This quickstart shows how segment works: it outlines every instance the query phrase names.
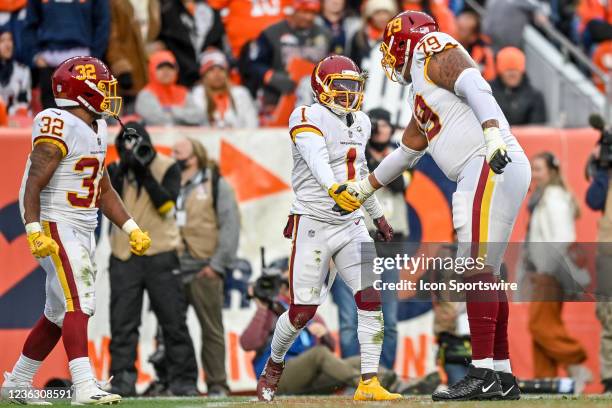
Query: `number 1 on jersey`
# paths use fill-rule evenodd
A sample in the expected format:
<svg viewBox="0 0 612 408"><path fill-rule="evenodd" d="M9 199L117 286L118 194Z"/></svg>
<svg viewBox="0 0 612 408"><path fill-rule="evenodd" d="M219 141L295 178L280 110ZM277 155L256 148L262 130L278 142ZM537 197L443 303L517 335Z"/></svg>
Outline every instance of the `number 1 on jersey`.
<svg viewBox="0 0 612 408"><path fill-rule="evenodd" d="M346 156L347 174L347 180L354 180L356 175L355 165L354 164L357 157L357 151L355 147L351 147L347 152Z"/></svg>

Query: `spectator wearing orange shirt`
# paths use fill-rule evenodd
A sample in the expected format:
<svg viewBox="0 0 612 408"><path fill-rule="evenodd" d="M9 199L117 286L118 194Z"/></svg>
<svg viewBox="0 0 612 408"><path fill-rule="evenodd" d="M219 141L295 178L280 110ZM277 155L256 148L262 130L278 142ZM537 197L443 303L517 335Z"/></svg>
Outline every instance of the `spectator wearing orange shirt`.
<svg viewBox="0 0 612 408"><path fill-rule="evenodd" d="M258 114L256 105L249 92L244 86L234 85L229 81L228 74L229 64L224 54L217 50L209 50L202 55L200 69L201 83L195 86L192 91L193 100L204 115L202 125L218 128L248 128L255 129L258 125Z"/></svg>
<svg viewBox="0 0 612 408"><path fill-rule="evenodd" d="M457 39L468 52L479 67L482 75L488 81L492 81L496 76L494 56L493 52L488 43L485 39L481 32L481 20L479 15L475 12L471 10L467 10L460 13L457 18Z"/></svg>
<svg viewBox="0 0 612 408"><path fill-rule="evenodd" d="M609 73L612 72L612 40L608 40L600 43L596 48L594 52L592 57L593 63L605 73ZM606 92L605 83L597 75L593 74L592 79L595 84L601 92Z"/></svg>
<svg viewBox="0 0 612 408"><path fill-rule="evenodd" d="M596 43L608 40L612 40L612 1L590 0L580 0L577 10L577 14L580 19L580 26L579 31L582 32L583 41L589 52L590 46Z"/></svg>
<svg viewBox="0 0 612 408"><path fill-rule="evenodd" d="M208 4L215 9L220 11L224 10L228 13L224 16L223 20L229 43L234 57L238 58L242 52L242 48L250 41L255 40L264 29L282 20L289 11L293 0L265 0L261 1L245 0L209 0Z"/></svg>
<svg viewBox="0 0 612 408"><path fill-rule="evenodd" d="M178 66L175 58L171 52L162 50L151 55L149 61L149 83L138 93L135 104L136 113L142 117L146 124L151 125L198 125L203 121L202 117L203 113L198 109L186 87L177 84L178 72Z"/></svg>
<svg viewBox="0 0 612 408"><path fill-rule="evenodd" d="M409 10L425 12L433 17L439 25L440 31L444 32L454 37L456 36L456 26L455 17L449 8L447 2L444 0L400 0L401 7L405 11Z"/></svg>
<svg viewBox="0 0 612 408"><path fill-rule="evenodd" d="M384 30L388 22L397 12L397 6L394 0L368 0L363 7L362 14L364 22L362 29L356 33L351 42L350 52L349 56L358 66L362 67L363 60L369 57L373 48L377 46L382 40Z"/></svg>

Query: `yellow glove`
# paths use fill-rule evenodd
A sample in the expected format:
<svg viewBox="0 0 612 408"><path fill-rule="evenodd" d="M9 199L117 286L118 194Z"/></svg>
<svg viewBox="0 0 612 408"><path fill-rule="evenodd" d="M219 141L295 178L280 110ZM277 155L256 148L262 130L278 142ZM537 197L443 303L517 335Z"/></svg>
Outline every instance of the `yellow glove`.
<svg viewBox="0 0 612 408"><path fill-rule="evenodd" d="M37 222L33 222L26 225L27 238L31 253L37 258L44 258L54 254L59 254L59 246L52 238L44 234L42 231L41 225Z"/></svg>
<svg viewBox="0 0 612 408"><path fill-rule="evenodd" d="M329 188L328 193L331 197L336 203L340 209L350 213L358 209L361 205L360 201L347 190L347 185L345 184L340 185L337 183L335 183Z"/></svg>
<svg viewBox="0 0 612 408"><path fill-rule="evenodd" d="M151 240L147 232L143 232L142 230L138 229L130 232L130 244L132 253L137 254L135 255L141 256L145 254L151 244Z"/></svg>
<svg viewBox="0 0 612 408"><path fill-rule="evenodd" d="M129 241L131 249L131 252L139 256L143 256L151 245L151 240L147 232L143 232L133 219L127 220L122 227L123 231L129 235Z"/></svg>

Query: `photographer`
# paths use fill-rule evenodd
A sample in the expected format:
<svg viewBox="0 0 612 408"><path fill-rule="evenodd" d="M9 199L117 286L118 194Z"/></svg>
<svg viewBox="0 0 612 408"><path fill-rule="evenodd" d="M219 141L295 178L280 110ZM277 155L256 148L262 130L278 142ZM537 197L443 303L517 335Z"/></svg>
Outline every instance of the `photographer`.
<svg viewBox="0 0 612 408"><path fill-rule="evenodd" d="M590 181L586 196L586 203L593 210L602 212L602 217L599 221L598 230L598 250L596 262L597 283L597 292L599 296L596 306L596 312L602 326L600 353L602 383L604 387L604 392L612 392L612 282L610 278L612 271L612 215L612 190L610 182L610 170L612 166L612 135L609 130L605 130L602 118L591 117L589 121L593 127L601 131L601 137L590 159L587 171Z"/></svg>
<svg viewBox="0 0 612 408"><path fill-rule="evenodd" d="M223 286L226 273L236 257L240 231L240 214L233 189L219 174L217 167L208 163L206 148L199 142L191 138L178 140L173 147L173 154L182 170L180 191L177 201L177 220L182 240L180 255L181 270L187 301L194 308L201 327L201 359L206 378L208 396L221 397L227 396L229 390L225 367L225 340L222 313L224 298Z"/></svg>
<svg viewBox="0 0 612 408"><path fill-rule="evenodd" d="M168 392L173 395L197 395L196 381L197 369L192 342L187 329L183 307L184 295L180 281L174 273L179 269L177 250L180 241L178 228L173 215L174 204L180 189L180 169L174 160L155 151L148 133L140 123L130 122L118 135L115 142L120 161L111 164L108 169L112 184L137 222L155 241L146 256L140 257L131 256L127 239L118 228L113 227L110 234L111 255L109 268L111 297L110 305L111 353L110 375L114 376L112 391L127 396L134 396L137 372L135 367L144 290L148 293L152 309L162 329L166 351Z"/></svg>

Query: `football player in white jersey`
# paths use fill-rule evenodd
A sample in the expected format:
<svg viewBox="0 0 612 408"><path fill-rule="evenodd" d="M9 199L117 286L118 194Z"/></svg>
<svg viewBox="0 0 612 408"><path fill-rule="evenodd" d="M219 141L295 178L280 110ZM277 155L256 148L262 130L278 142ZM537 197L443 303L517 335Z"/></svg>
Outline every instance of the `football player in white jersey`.
<svg viewBox="0 0 612 408"><path fill-rule="evenodd" d="M382 65L389 79L408 86L413 116L403 135L400 148L387 156L368 178L347 184L347 189L363 202L377 189L395 179L407 168L413 168L426 151L450 180L458 182L452 201L453 221L459 243L459 257L485 258L484 274L471 271L463 278L469 282L494 282L498 280L499 269L518 213L529 186L531 175L529 162L492 94L491 88L481 75L474 62L464 48L449 35L438 31L437 23L426 13L406 11L399 14L389 22L384 32ZM518 399L521 394L510 366L507 335L508 305L505 292L476 290L465 293L472 341L472 363L465 378L445 391L433 393L433 400L457 400L499 398Z"/></svg>
<svg viewBox="0 0 612 408"><path fill-rule="evenodd" d="M373 258L375 254L372 240L365 225L362 211L351 212L361 207L358 200L339 187L339 183L367 175L365 148L370 136L371 126L369 118L360 109L363 97L364 78L356 64L347 57L334 55L324 59L317 64L311 76L311 85L316 102L311 105L295 108L289 120L293 159L292 184L295 195L284 235L292 240L292 250L290 258L290 308L277 321L271 347L271 355L258 381L257 390L259 400L272 401L284 367L285 355L300 332L314 315L318 307L327 295L327 278L332 259L341 277L353 291L358 310L358 338L361 348L361 379L354 396L354 400L389 400L401 398L399 394L391 394L381 386L376 376L381 352L384 326L379 293L373 289ZM392 230L386 221L377 198L373 196L364 202L364 207L375 221L380 239L389 241L392 237ZM342 212L332 210L337 203Z"/></svg>
<svg viewBox="0 0 612 408"><path fill-rule="evenodd" d="M110 404L120 402L121 396L104 391L94 377L88 356L87 327L95 308L94 288L96 272L93 256L95 248L94 231L97 225L98 209L130 236L131 251L142 256L151 244L148 234L143 232L127 212L121 200L113 188L104 167L107 141L107 128L103 116L118 116L122 99L116 95L116 81L105 64L93 57L74 57L63 62L52 75L52 87L58 109L45 109L34 118L32 148L28 159L20 191L20 207L31 251L46 272L46 300L43 314L26 339L22 352L11 373L6 373L1 393L2 397L16 403L45 405L49 404L34 392L26 393L19 391L31 390L33 378L42 362L62 337L74 386L72 397L72 404Z"/></svg>

